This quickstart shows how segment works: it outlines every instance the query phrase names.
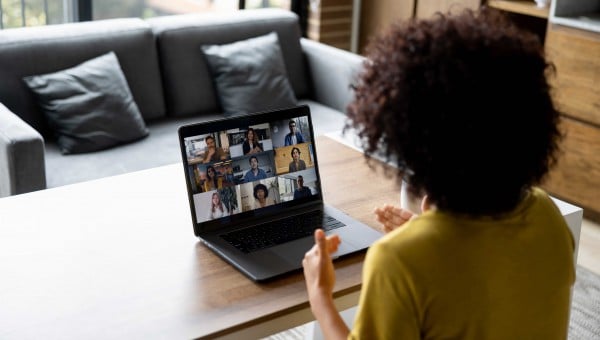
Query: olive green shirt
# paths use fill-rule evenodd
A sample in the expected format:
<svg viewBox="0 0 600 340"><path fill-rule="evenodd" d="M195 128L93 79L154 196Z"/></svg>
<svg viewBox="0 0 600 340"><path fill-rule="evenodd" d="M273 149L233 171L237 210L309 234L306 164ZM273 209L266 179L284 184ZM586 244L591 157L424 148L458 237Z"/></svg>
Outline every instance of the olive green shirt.
<svg viewBox="0 0 600 340"><path fill-rule="evenodd" d="M363 273L363 284L355 322L349 338L358 339L565 339L567 335L571 288L576 277L573 259L574 245L573 238L561 213L545 192L535 187L513 212L501 218L472 218L431 210L408 222L402 227L386 235L368 250Z"/></svg>

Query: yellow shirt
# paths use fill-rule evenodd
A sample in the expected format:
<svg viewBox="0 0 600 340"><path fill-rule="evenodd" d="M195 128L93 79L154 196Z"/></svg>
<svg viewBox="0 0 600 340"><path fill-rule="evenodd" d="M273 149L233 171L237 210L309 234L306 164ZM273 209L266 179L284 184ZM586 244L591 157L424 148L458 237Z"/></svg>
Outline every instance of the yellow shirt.
<svg viewBox="0 0 600 340"><path fill-rule="evenodd" d="M355 322L349 338L356 339L567 339L570 291L575 278L573 259L574 244L572 236L560 212L545 192L535 187L514 211L501 218L472 218L435 211L428 211L385 236L369 249L365 261L362 290Z"/></svg>

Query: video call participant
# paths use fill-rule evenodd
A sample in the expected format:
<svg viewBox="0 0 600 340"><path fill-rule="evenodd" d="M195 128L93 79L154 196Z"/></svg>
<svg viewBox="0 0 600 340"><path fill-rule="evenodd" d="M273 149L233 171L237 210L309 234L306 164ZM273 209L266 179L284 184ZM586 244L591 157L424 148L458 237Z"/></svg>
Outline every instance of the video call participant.
<svg viewBox="0 0 600 340"><path fill-rule="evenodd" d="M306 187L302 184L304 184L303 176L299 175L297 179L298 186L299 187L295 189L294 194L294 199L300 199L298 198L308 197L312 195L310 188Z"/></svg>
<svg viewBox="0 0 600 340"><path fill-rule="evenodd" d="M390 231L368 249L363 268L361 292L353 327L349 330L335 308L332 292L336 280L331 255L343 241L318 229L315 233L316 245L306 253L303 263L310 306L327 339L566 339L569 328L570 294L575 280L574 239L561 213L547 193L537 186L557 160L562 133L559 129L560 113L553 103L552 89L547 78L556 69L545 58L544 49L537 36L518 27L498 12L484 7L480 10L444 15L439 13L431 20L408 20L392 26L370 43L353 102L348 106L348 115L361 140L366 157L383 154L400 165L395 172L396 180L405 179L413 197L423 197L419 214L402 214L402 207L377 209L376 218Z"/></svg>
<svg viewBox="0 0 600 340"><path fill-rule="evenodd" d="M214 192L212 195L211 205L211 209L210 209L208 218L210 219L214 219L223 217L229 215L229 212L226 206L224 205L218 192Z"/></svg>
<svg viewBox="0 0 600 340"><path fill-rule="evenodd" d="M236 183L236 181L235 176L233 172L233 169L230 164L225 167L224 180L224 185L227 186L235 185Z"/></svg>
<svg viewBox="0 0 600 340"><path fill-rule="evenodd" d="M207 179L204 182L204 191L207 192L213 190L220 189L224 186L222 182L224 180L220 177L219 177L217 172L213 166L208 166L207 170L206 171L206 175Z"/></svg>
<svg viewBox="0 0 600 340"><path fill-rule="evenodd" d="M253 191L253 195L255 199L253 208L255 209L264 207L272 205L275 203L273 199L269 197L269 193L267 187L263 184L258 184L254 187Z"/></svg>
<svg viewBox="0 0 600 340"><path fill-rule="evenodd" d="M306 169L306 165L304 161L300 159L300 149L296 147L294 147L291 152L292 160L289 165L289 172L293 172L297 171L304 170Z"/></svg>
<svg viewBox="0 0 600 340"><path fill-rule="evenodd" d="M203 161L203 163L215 162L227 159L227 155L221 147L216 147L216 143L214 137L210 136L205 137L206 148L205 155Z"/></svg>
<svg viewBox="0 0 600 340"><path fill-rule="evenodd" d="M259 162L256 156L251 156L249 160L249 162L251 169L247 171L244 177L245 182L250 182L258 180L267 178L266 172L258 167Z"/></svg>
<svg viewBox="0 0 600 340"><path fill-rule="evenodd" d="M247 132L246 133L246 140L244 141L242 146L244 155L249 154L253 154L258 153L263 151L259 143L258 136L255 132L253 128L249 128Z"/></svg>
<svg viewBox="0 0 600 340"><path fill-rule="evenodd" d="M299 143L303 143L305 142L304 138L301 133L297 131L296 124L295 120L290 120L288 126L289 126L289 130L290 132L285 136L284 145L285 146L294 145Z"/></svg>

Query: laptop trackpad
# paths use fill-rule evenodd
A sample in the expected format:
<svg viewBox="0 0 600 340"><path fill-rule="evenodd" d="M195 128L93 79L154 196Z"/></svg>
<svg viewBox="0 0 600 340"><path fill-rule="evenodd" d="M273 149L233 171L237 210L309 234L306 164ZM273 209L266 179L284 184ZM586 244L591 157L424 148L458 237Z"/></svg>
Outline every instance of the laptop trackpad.
<svg viewBox="0 0 600 340"><path fill-rule="evenodd" d="M297 240L273 247L268 249L284 260L295 266L301 265L303 259L306 252L312 248L314 244L314 237L310 236ZM356 250L356 248L349 244L345 244L342 242L339 247L337 252L331 255L334 259L339 256L344 255Z"/></svg>

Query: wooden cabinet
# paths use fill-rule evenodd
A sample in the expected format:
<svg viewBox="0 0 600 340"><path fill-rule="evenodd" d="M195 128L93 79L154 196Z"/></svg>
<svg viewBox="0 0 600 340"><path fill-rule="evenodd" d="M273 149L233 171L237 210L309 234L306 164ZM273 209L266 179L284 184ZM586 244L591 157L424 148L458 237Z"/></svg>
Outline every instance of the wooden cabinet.
<svg viewBox="0 0 600 340"><path fill-rule="evenodd" d="M549 59L556 65L556 76L552 81L554 88L554 95L557 105L565 114L561 127L566 136L562 145L563 153L556 168L551 173L544 187L554 195L584 208L584 214L591 219L600 221L600 34L592 32L555 25L550 25L547 33L545 46Z"/></svg>
<svg viewBox="0 0 600 340"><path fill-rule="evenodd" d="M561 130L565 133L566 137L561 145L562 153L556 168L554 168L544 186L553 195L582 207L587 216L596 219L600 216L600 128L565 116L561 124Z"/></svg>
<svg viewBox="0 0 600 340"><path fill-rule="evenodd" d="M550 60L556 65L557 76L554 82L556 89L555 97L562 110L571 117L600 126L600 33L596 33L557 25L551 25L548 30L546 40L546 50Z"/></svg>

